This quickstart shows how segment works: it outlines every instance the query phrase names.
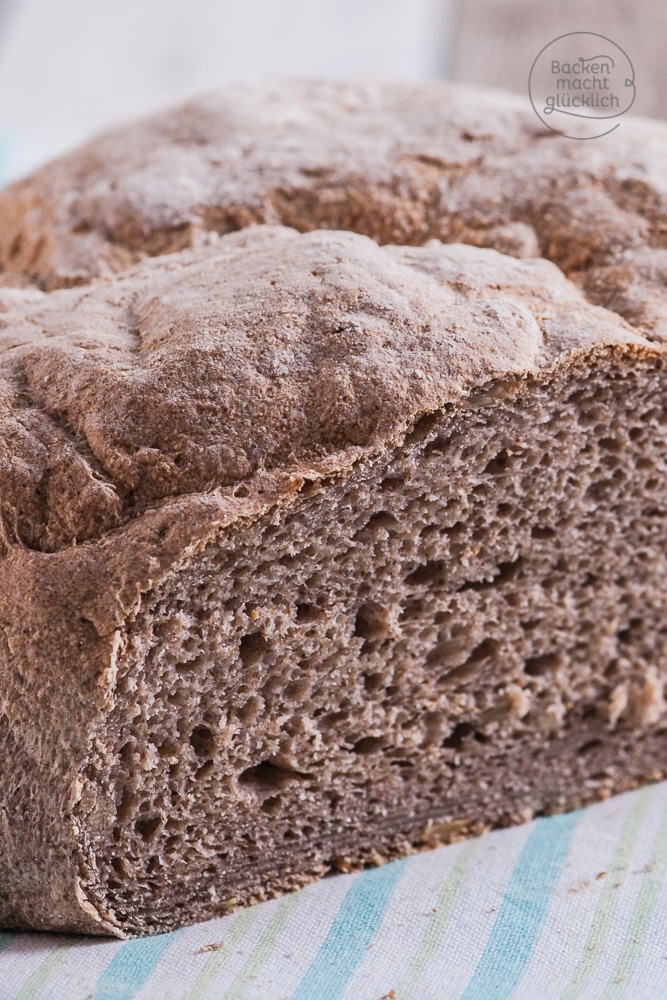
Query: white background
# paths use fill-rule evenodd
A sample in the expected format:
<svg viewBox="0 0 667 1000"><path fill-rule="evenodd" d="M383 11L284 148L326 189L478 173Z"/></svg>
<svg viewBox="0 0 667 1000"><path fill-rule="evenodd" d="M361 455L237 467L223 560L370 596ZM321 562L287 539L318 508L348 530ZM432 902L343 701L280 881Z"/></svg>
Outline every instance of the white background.
<svg viewBox="0 0 667 1000"><path fill-rule="evenodd" d="M0 0L0 177L6 181L109 125L231 81L277 76L374 76L422 80L445 75L449 20L452 8L450 0Z"/></svg>

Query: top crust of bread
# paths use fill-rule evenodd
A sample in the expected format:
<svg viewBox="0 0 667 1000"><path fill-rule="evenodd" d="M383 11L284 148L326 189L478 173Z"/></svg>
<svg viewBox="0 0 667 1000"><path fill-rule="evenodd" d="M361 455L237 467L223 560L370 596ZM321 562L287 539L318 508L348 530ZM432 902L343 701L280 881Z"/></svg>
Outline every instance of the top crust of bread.
<svg viewBox="0 0 667 1000"><path fill-rule="evenodd" d="M615 310L653 339L667 336L665 286L667 275L667 125L629 117L609 136L591 141L574 141L545 130L524 98L462 85L289 81L267 86L236 86L112 131L0 192L0 266L6 283L33 282L46 289L79 284L122 271L146 255L157 255L199 245L210 237L258 223L283 224L305 231L320 228L353 230L385 243L420 245L432 238L490 247L517 257L546 256L579 283L590 300Z"/></svg>

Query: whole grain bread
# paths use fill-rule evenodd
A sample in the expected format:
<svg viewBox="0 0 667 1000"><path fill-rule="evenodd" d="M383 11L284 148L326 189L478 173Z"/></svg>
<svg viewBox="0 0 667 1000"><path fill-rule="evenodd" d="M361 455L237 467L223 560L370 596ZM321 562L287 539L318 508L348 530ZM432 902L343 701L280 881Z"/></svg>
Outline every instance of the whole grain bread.
<svg viewBox="0 0 667 1000"><path fill-rule="evenodd" d="M547 139L514 99L445 87L296 85L209 99L103 139L3 193L0 231L6 286L0 293L0 781L0 924L106 934L155 933L303 884L331 868L347 870L486 829L579 805L667 774L665 664L667 418L662 270L667 232L659 167L667 158L667 127L635 121L617 146Z"/></svg>

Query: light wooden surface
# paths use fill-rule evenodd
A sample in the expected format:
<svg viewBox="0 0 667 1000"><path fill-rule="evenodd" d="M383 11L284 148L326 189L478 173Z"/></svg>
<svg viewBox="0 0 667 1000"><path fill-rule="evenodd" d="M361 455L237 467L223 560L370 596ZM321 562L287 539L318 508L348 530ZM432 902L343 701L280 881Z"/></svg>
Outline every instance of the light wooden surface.
<svg viewBox="0 0 667 1000"><path fill-rule="evenodd" d="M533 61L542 47L561 34L579 31L597 32L610 38L624 49L634 65L637 93L633 113L662 118L667 117L667 0L529 0L456 0L450 55L451 77L455 79L501 87L527 94L528 75Z"/></svg>

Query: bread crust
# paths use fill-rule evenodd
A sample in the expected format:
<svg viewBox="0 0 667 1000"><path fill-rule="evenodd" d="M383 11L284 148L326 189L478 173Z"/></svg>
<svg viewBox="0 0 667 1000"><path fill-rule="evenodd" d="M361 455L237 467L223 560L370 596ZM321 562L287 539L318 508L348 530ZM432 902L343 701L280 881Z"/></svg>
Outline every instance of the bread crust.
<svg viewBox="0 0 667 1000"><path fill-rule="evenodd" d="M588 142L576 142L544 129L524 97L464 85L313 81L279 81L272 85L238 85L111 131L0 192L0 267L7 283L33 282L48 290L118 273L144 257L198 246L212 236L258 224L284 224L305 231L319 228L353 230L385 243L420 245L432 238L489 247L516 257L545 256L581 285L590 299L618 312L652 338L665 336L667 125L628 116L612 135Z"/></svg>

